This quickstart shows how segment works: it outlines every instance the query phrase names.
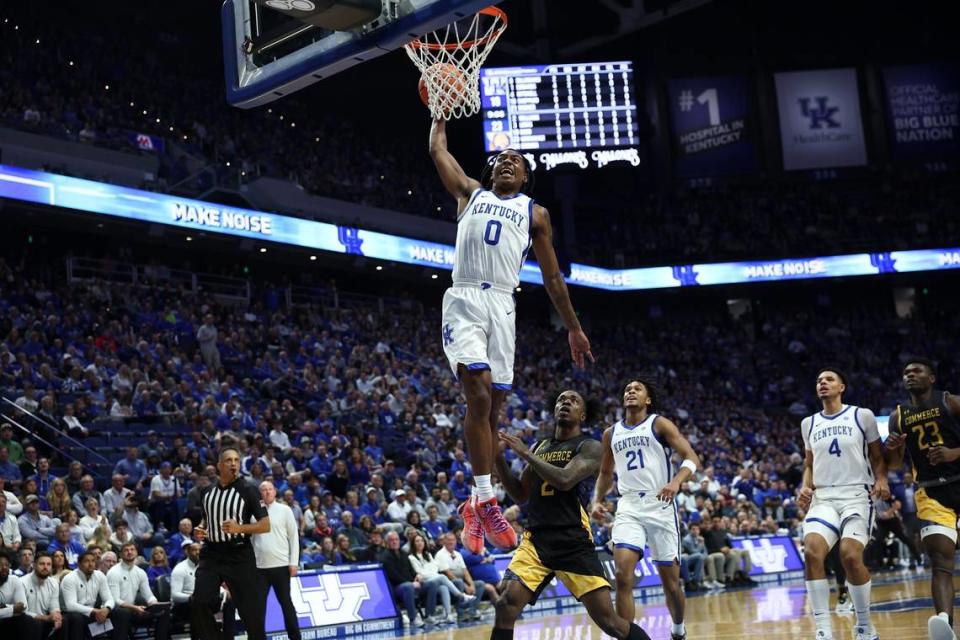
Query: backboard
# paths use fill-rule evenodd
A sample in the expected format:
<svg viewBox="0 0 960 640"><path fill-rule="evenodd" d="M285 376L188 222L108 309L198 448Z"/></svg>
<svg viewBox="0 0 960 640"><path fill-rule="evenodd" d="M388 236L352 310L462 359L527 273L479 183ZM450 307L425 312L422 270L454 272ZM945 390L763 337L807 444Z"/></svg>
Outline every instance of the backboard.
<svg viewBox="0 0 960 640"><path fill-rule="evenodd" d="M399 48L422 34L471 15L499 0L224 0L221 11L226 92L228 103L241 108L250 108L266 104L361 63Z"/></svg>

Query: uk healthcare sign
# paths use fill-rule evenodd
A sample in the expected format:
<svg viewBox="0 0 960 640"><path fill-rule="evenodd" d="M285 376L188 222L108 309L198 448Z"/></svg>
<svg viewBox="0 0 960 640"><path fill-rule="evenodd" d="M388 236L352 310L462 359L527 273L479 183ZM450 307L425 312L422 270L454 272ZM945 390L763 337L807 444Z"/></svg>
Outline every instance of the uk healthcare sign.
<svg viewBox="0 0 960 640"><path fill-rule="evenodd" d="M960 67L948 64L927 64L888 67L883 70L888 121L892 154L896 160L909 163L954 162L960 157Z"/></svg>
<svg viewBox="0 0 960 640"><path fill-rule="evenodd" d="M667 89L673 142L675 173L682 178L691 178L750 172L758 168L757 154L752 136L747 79L742 76L673 79L668 81Z"/></svg>
<svg viewBox="0 0 960 640"><path fill-rule="evenodd" d="M856 71L852 68L828 70L785 72L775 74L784 168L790 170L829 168L866 165L867 159L860 109Z"/></svg>

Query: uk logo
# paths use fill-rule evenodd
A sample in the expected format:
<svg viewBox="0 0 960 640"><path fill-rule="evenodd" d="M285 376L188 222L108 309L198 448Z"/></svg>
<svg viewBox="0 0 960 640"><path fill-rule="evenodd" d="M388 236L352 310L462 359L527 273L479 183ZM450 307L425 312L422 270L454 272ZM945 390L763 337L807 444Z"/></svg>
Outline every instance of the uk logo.
<svg viewBox="0 0 960 640"><path fill-rule="evenodd" d="M840 128L841 124L835 119L840 107L828 106L829 97L825 96L819 96L812 98L800 98L799 101L802 115L810 120L810 130L816 130L823 129L824 125L828 128Z"/></svg>
<svg viewBox="0 0 960 640"><path fill-rule="evenodd" d="M359 229L351 227L346 227L338 226L338 239L347 254L363 255L361 248L363 241L359 236Z"/></svg>
<svg viewBox="0 0 960 640"><path fill-rule="evenodd" d="M785 548L772 544L769 539L762 538L758 541L747 539L742 540L742 548L748 551L754 565L760 567L764 573L772 573L783 572L788 570L786 566L787 552Z"/></svg>
<svg viewBox="0 0 960 640"><path fill-rule="evenodd" d="M454 342L453 333L453 327L448 323L443 326L442 332L443 342L444 346L450 345Z"/></svg>
<svg viewBox="0 0 960 640"><path fill-rule="evenodd" d="M370 598L368 587L364 583L342 584L337 574L318 574L318 585L305 586L300 580L291 580L291 598L299 619L310 618L309 626L344 624L361 621L360 610L361 604Z"/></svg>

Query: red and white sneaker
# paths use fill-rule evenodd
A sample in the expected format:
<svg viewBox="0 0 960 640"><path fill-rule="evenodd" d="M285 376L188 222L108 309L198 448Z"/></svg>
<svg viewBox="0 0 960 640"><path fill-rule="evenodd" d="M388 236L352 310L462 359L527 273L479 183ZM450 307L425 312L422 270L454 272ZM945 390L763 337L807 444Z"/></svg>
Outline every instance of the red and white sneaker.
<svg viewBox="0 0 960 640"><path fill-rule="evenodd" d="M460 536L461 543L464 548L477 555L482 554L485 546L484 541L484 530L479 516L476 509L476 496L472 495L458 507L458 511L464 523Z"/></svg>
<svg viewBox="0 0 960 640"><path fill-rule="evenodd" d="M510 524L504 517L495 497L482 502L477 501L474 508L482 527L483 532L488 540L497 548L504 551L511 550L517 546L517 537L516 532Z"/></svg>

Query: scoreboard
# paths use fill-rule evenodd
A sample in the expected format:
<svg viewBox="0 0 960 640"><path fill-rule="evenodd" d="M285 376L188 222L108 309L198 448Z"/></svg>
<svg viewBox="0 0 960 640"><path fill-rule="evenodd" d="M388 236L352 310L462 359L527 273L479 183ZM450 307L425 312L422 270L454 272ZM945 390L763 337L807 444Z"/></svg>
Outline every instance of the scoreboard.
<svg viewBox="0 0 960 640"><path fill-rule="evenodd" d="M481 68L480 85L485 147L489 153L510 147L532 156L548 170L563 164L572 164L582 169L602 167L614 162L625 162L636 166L640 164L637 113L633 87L633 65L627 61L492 68Z"/></svg>

